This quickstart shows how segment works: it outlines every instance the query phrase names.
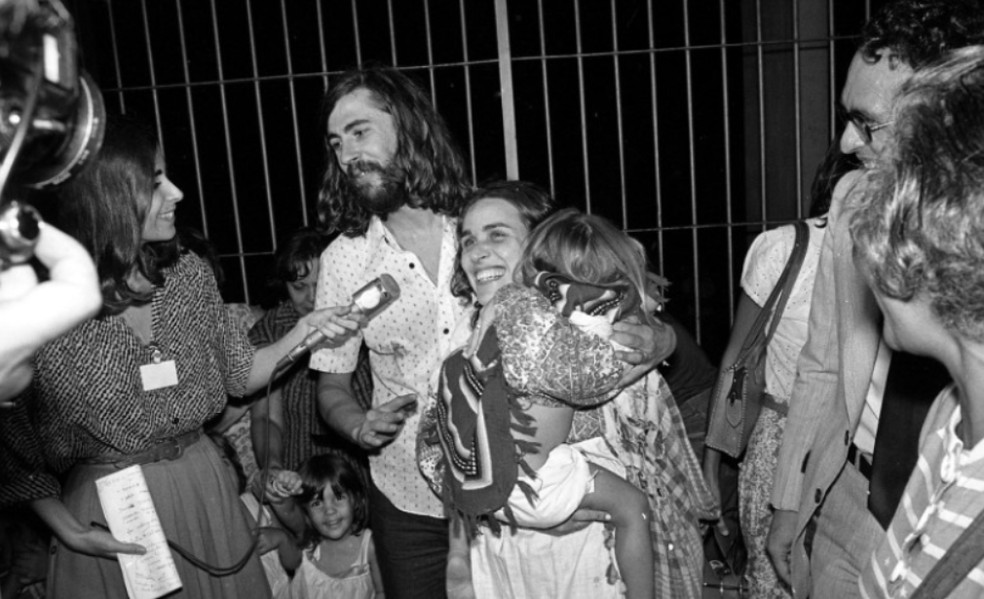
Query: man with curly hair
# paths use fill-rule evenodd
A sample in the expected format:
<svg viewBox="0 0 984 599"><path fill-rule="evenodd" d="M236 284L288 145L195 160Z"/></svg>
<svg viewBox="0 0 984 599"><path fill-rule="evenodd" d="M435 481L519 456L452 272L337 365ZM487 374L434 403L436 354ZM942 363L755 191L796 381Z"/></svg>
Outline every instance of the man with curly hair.
<svg viewBox="0 0 984 599"><path fill-rule="evenodd" d="M851 220L857 266L870 285L884 318L884 339L893 348L931 356L943 363L954 380L933 403L919 441L919 465L911 475L902 500L906 508L896 512L885 537L860 577L863 597L909 597L920 587L926 587L934 597L973 598L984 596L984 560L960 548L957 540L984 509L980 489L984 486L983 429L978 423L984 421L984 313L984 169L984 45L957 50L943 62L917 72L904 87L896 108L896 148L892 159L871 174L862 205ZM971 574L955 571L937 579L949 569L939 565L943 560L963 562L966 556Z"/></svg>
<svg viewBox="0 0 984 599"><path fill-rule="evenodd" d="M887 469L873 471L872 464L899 463L898 449L882 450L882 438L891 439L887 426L877 435L886 385L894 385L889 368L898 369L908 357L893 353L881 340L879 311L868 287L854 266L848 224L859 178L857 173L844 176L835 191L813 296L807 344L800 355L783 444L780 451L772 497L775 513L766 546L780 576L790 583L797 597L856 597L858 576L883 534L899 497L870 482ZM953 49L984 42L984 10L978 0L900 0L885 6L864 28L860 47L851 63L840 101L847 122L840 140L842 152L857 155L867 170L882 160L891 140L894 101L901 86L916 72ZM915 434L906 437L914 458ZM879 496L879 503L869 502L869 491ZM924 393L930 401L939 388Z"/></svg>

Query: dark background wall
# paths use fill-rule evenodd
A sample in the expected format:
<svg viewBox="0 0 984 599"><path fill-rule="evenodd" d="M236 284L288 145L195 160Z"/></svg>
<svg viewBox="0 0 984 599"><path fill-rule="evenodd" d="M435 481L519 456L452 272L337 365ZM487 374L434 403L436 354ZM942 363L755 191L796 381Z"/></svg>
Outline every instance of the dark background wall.
<svg viewBox="0 0 984 599"><path fill-rule="evenodd" d="M881 3L850 0L593 0L589 1L471 0L69 0L66 4L76 19L84 64L98 82L110 112L135 114L155 124L161 133L171 177L186 193L178 221L203 230L220 251L227 278L223 291L227 301L258 301L276 244L298 226L316 221L314 210L323 160L319 103L326 85L343 69L372 61L403 68L428 89L464 150L474 182L507 175L513 163L520 177L548 186L561 201L606 216L640 239L648 248L653 267L672 281L670 310L692 329L715 359L727 339L743 255L754 233L805 215L812 170L836 132L831 109L864 20ZM508 65L510 95L501 77Z"/></svg>

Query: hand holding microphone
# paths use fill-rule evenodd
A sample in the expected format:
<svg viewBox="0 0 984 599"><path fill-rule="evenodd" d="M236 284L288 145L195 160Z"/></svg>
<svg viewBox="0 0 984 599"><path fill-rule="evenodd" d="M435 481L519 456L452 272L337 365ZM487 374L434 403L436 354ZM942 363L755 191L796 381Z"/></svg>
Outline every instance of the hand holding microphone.
<svg viewBox="0 0 984 599"><path fill-rule="evenodd" d="M330 308L313 312L308 318L315 319L327 312L332 312L329 321L320 325L322 327L312 332L299 344L292 349L278 362L276 371L279 375L302 356L327 340L337 341L346 338L354 329L350 323L355 320L362 327L370 320L383 311L400 296L400 288L390 274L382 274L355 292L350 305L342 309ZM324 332L325 327L335 334L331 336ZM338 317L348 316L347 321L338 321Z"/></svg>

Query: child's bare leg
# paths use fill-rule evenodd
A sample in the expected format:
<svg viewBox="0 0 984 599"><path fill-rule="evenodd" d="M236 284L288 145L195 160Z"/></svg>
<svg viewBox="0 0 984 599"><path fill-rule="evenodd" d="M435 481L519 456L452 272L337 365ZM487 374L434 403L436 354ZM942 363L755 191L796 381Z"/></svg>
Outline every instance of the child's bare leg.
<svg viewBox="0 0 984 599"><path fill-rule="evenodd" d="M474 593L471 576L469 542L465 530L465 524L461 522L451 522L449 532L449 547L448 562L446 570L446 589L449 599L474 599Z"/></svg>
<svg viewBox="0 0 984 599"><path fill-rule="evenodd" d="M611 521L616 527L615 552L619 568L627 589L626 599L653 599L655 591L652 546L649 521L651 517L648 501L643 493L625 480L606 469L590 464L591 470L594 475L594 492L585 495L580 507L605 511L611 515Z"/></svg>

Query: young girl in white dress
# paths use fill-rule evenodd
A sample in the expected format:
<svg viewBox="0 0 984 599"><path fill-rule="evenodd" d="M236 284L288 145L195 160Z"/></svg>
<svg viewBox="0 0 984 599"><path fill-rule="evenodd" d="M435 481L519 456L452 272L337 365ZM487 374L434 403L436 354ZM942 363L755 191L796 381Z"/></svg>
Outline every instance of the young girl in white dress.
<svg viewBox="0 0 984 599"><path fill-rule="evenodd" d="M368 521L368 498L364 474L352 458L340 453L329 453L312 457L303 464L299 472L279 471L267 485L267 499L284 522L296 521L290 511L303 509L307 526L304 536L303 559L292 580L292 596L310 599L371 599L385 597Z"/></svg>

